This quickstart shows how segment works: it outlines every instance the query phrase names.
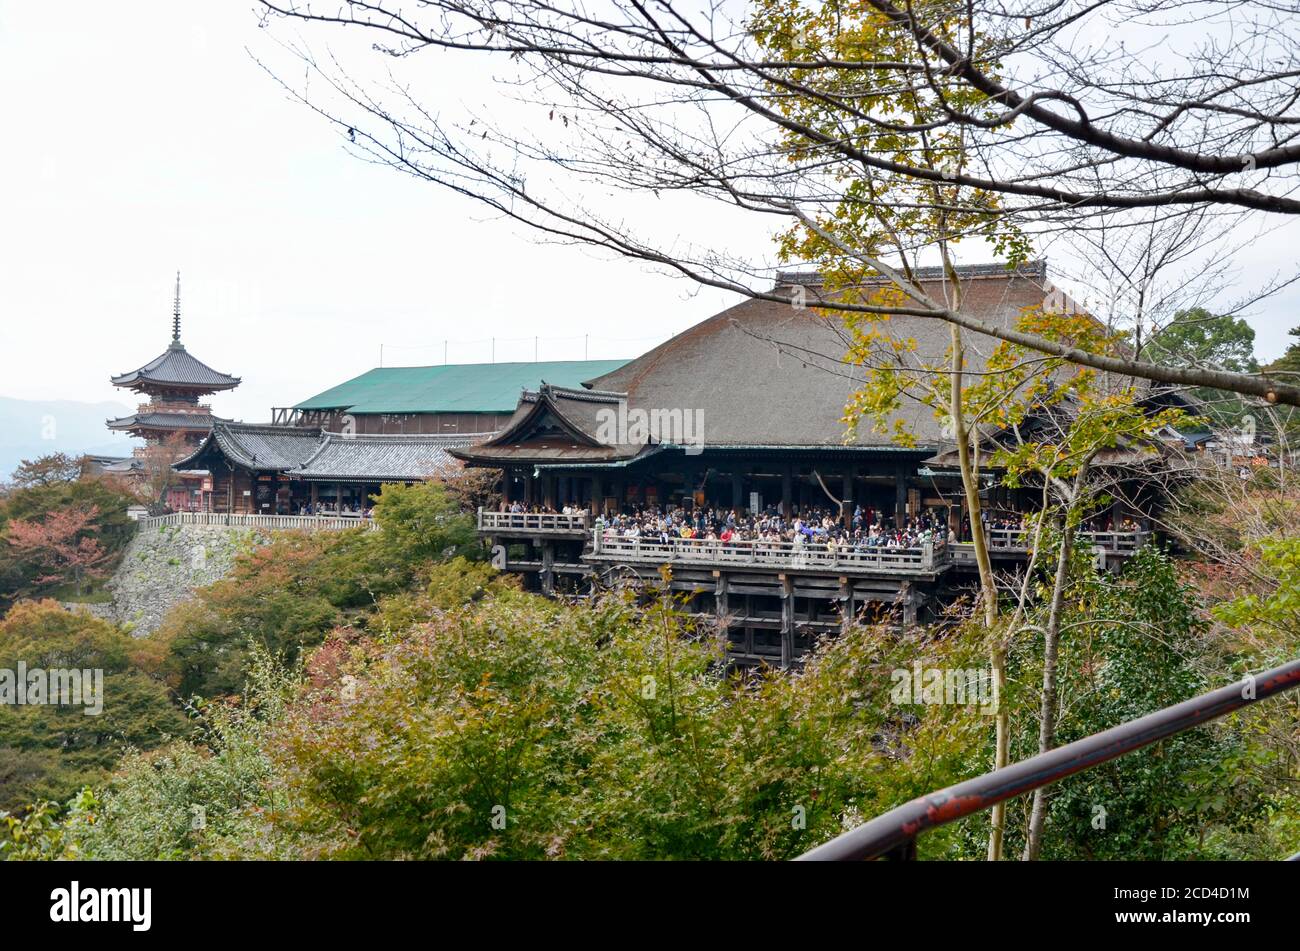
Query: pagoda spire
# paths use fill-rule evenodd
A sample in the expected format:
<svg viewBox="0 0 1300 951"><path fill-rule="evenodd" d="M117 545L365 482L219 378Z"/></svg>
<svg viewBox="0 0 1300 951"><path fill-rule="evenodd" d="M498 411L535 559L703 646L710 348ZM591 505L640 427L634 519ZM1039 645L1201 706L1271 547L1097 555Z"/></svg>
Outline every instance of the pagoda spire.
<svg viewBox="0 0 1300 951"><path fill-rule="evenodd" d="M173 334L172 341L174 345L180 345L180 322L181 318L180 297L180 272L177 270L173 316Z"/></svg>

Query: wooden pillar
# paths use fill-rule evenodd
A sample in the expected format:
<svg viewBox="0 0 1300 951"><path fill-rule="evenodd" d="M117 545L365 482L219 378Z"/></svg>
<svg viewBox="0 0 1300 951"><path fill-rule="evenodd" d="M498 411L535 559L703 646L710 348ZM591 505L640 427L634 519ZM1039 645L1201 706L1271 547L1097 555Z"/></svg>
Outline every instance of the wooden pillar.
<svg viewBox="0 0 1300 951"><path fill-rule="evenodd" d="M310 483L310 496L311 510L314 515L317 511L318 491L318 484L314 481Z"/></svg>
<svg viewBox="0 0 1300 951"><path fill-rule="evenodd" d="M736 466L731 475L731 481L732 495L731 507L738 512L743 508L743 474L739 466Z"/></svg>
<svg viewBox="0 0 1300 951"><path fill-rule="evenodd" d="M782 601L781 644L781 669L788 669L793 665L795 657L794 639L795 625L795 599L792 581L783 573L780 577L782 587L780 596Z"/></svg>
<svg viewBox="0 0 1300 951"><path fill-rule="evenodd" d="M592 475L591 480L591 495L590 510L593 515L603 512L603 488L601 475L597 473Z"/></svg>
<svg viewBox="0 0 1300 951"><path fill-rule="evenodd" d="M341 515L343 506L342 499L342 482L335 482L335 507L336 513Z"/></svg>
<svg viewBox="0 0 1300 951"><path fill-rule="evenodd" d="M716 569L713 573L715 580L715 610L721 632L725 635L727 630L726 618L729 614L729 584L728 577Z"/></svg>
<svg viewBox="0 0 1300 951"><path fill-rule="evenodd" d="M542 592L547 595L552 595L554 591L554 552L553 543L549 541L544 541L541 546L542 550L540 580Z"/></svg>
<svg viewBox="0 0 1300 951"><path fill-rule="evenodd" d="M841 497L842 521L843 527L847 530L851 529L854 505L854 485L855 469L851 466L847 466L844 474Z"/></svg>
<svg viewBox="0 0 1300 951"><path fill-rule="evenodd" d="M788 520L791 516L792 500L792 489L793 467L787 463L782 470L782 490L781 510L783 518Z"/></svg>
<svg viewBox="0 0 1300 951"><path fill-rule="evenodd" d="M907 487L905 471L900 468L895 472L895 488L896 492L895 509L895 525L901 528L906 521Z"/></svg>
<svg viewBox="0 0 1300 951"><path fill-rule="evenodd" d="M839 577L840 586L838 598L841 614L841 635L847 634L852 624L855 612L852 588L847 577Z"/></svg>

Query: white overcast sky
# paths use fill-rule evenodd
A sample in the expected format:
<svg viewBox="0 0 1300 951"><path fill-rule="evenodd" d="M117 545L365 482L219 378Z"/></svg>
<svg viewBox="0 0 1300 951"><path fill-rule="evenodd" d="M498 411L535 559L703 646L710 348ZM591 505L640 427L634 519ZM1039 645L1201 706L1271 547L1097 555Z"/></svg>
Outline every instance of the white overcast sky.
<svg viewBox="0 0 1300 951"><path fill-rule="evenodd" d="M733 297L578 248L543 245L468 201L348 155L337 132L285 95L248 55L272 51L250 2L200 3L188 0L46 5L0 0L0 121L0 330L4 336L0 395L20 398L135 401L107 381L159 354L169 340L173 272L182 270L185 343L198 358L245 381L238 390L211 399L218 414L255 421L376 365L383 341L386 365L442 363L444 339L451 362L488 361L492 336L497 337L496 359L533 359L533 336L541 335L540 359L581 359L586 334L591 358L630 357L735 301ZM1295 317L1299 291L1278 298L1252 317L1262 359L1280 354ZM1295 242L1272 237L1252 259L1243 278L1260 280L1296 264ZM424 99L464 95L433 72ZM738 241L763 240L751 225Z"/></svg>
<svg viewBox="0 0 1300 951"><path fill-rule="evenodd" d="M136 2L126 5L85 2L49 7L0 0L0 117L4 131L0 168L0 307L4 356L0 395L20 398L136 401L107 380L158 355L169 341L174 272L182 271L183 341L200 360L244 379L238 390L211 398L218 414L255 421L376 365L383 341L386 365L441 363L446 339L450 362L487 362L495 335L497 360L532 360L537 335L541 359L582 359L586 334L591 358L632 357L735 300L627 262L599 259L590 250L539 244L520 229L489 218L481 206L346 154L337 132L285 96L245 51L269 48L250 3Z"/></svg>

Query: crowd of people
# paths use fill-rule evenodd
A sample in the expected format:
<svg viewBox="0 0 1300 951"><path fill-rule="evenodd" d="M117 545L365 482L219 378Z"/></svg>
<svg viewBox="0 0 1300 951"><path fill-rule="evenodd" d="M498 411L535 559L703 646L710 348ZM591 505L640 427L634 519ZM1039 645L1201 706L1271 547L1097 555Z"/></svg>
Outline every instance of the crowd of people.
<svg viewBox="0 0 1300 951"><path fill-rule="evenodd" d="M725 543L758 541L843 546L855 549L884 548L917 548L929 542L958 543L972 540L969 520L964 518L956 531L949 525L945 509L930 509L899 524L889 515L870 506L856 505L848 527L837 509L825 507L794 507L788 518L772 505L761 512L702 506L693 508L648 506L627 508L623 512L598 515L593 524L608 538L640 538L665 544L674 539L696 539ZM1020 543L1032 526L1030 513L1002 511L984 513L982 522L992 543ZM1142 527L1130 517L1116 523L1109 517L1099 517L1084 525L1085 532L1138 531ZM509 512L578 515L587 513L586 507L566 504L559 513L550 507L525 506L517 500L508 507Z"/></svg>
<svg viewBox="0 0 1300 951"><path fill-rule="evenodd" d="M775 507L754 513L733 509L697 507L692 510L651 506L614 514L597 516L595 526L607 538L638 538L665 543L675 539L697 539L725 544L741 542L788 542L798 545L821 545L859 549L882 548L917 548L929 542L949 540L950 532L941 520L928 512L901 525L868 507L856 506L847 527L836 509L817 507L795 508L787 519Z"/></svg>
<svg viewBox="0 0 1300 951"><path fill-rule="evenodd" d="M373 507L367 506L344 504L341 509L331 504L319 502L309 502L298 505L297 515L313 515L370 518L373 514Z"/></svg>

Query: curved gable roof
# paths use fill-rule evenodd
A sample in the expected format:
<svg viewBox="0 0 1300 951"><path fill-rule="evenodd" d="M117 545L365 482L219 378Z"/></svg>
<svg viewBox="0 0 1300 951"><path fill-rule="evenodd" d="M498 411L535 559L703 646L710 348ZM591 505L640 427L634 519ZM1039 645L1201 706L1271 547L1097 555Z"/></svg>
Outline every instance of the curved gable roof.
<svg viewBox="0 0 1300 951"><path fill-rule="evenodd" d="M422 481L458 469L460 464L448 451L469 445L477 436L470 434L349 435L326 433L317 451L304 463L290 472L291 477L309 480L362 480L382 482Z"/></svg>
<svg viewBox="0 0 1300 951"><path fill-rule="evenodd" d="M603 429L608 413L618 414L626 398L622 393L563 387L543 384L536 393L524 393L513 416L498 434L478 444L452 451L458 459L487 463L493 460L507 460L518 463L563 460L579 460L591 462L628 460L647 449L647 443L615 443ZM554 421L554 427L544 427L548 420Z"/></svg>
<svg viewBox="0 0 1300 951"><path fill-rule="evenodd" d="M164 353L134 371L112 377L111 381L115 386L137 387L143 384L153 384L183 387L214 391L234 388L241 382L239 378L216 371L189 354L182 344L174 341Z"/></svg>
<svg viewBox="0 0 1300 951"><path fill-rule="evenodd" d="M321 430L219 422L196 451L189 457L174 464L173 469L205 468L204 458L214 454L222 455L235 464L251 470L270 471L286 471L302 465L318 450L322 436Z"/></svg>

